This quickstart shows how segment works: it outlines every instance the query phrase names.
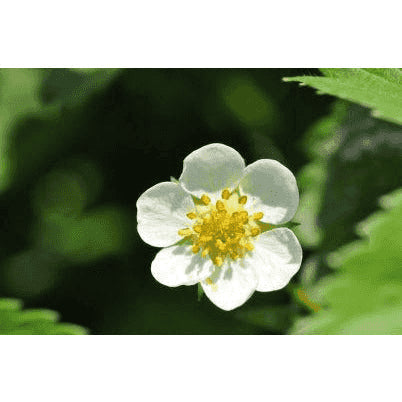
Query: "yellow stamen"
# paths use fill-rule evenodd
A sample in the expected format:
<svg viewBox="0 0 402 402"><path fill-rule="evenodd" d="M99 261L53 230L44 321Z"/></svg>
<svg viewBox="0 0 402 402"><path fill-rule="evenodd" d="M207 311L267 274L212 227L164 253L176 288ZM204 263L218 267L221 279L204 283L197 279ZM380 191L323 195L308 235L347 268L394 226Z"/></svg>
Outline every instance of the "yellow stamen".
<svg viewBox="0 0 402 402"><path fill-rule="evenodd" d="M203 233L200 237L200 241L204 243L211 241L213 238L213 236L209 235L205 235Z"/></svg>
<svg viewBox="0 0 402 402"><path fill-rule="evenodd" d="M194 220L194 224L190 227L179 230L179 234L191 242L191 251L195 254L200 253L203 258L210 258L213 263L216 267L221 267L226 263L227 259L236 260L246 257L248 253L254 250L254 238L260 234L262 229L255 222L263 217L263 213L260 212L249 215L245 206L247 203L247 196L239 196L237 192L231 193L229 189L224 189L221 194L221 198L212 204L210 196L203 194L201 198L195 201L197 207L186 214L187 218ZM217 287L214 283L212 287Z"/></svg>
<svg viewBox="0 0 402 402"><path fill-rule="evenodd" d="M225 249L225 244L221 241L223 240L217 239L215 245L216 243L217 248L222 251L226 250Z"/></svg>
<svg viewBox="0 0 402 402"><path fill-rule="evenodd" d="M261 230L257 227L255 227L251 229L251 235L254 237L260 234L261 232Z"/></svg>
<svg viewBox="0 0 402 402"><path fill-rule="evenodd" d="M247 202L247 196L243 195L245 196L242 196L238 199L238 203L242 205L245 205Z"/></svg>
<svg viewBox="0 0 402 402"><path fill-rule="evenodd" d="M255 250L254 249L254 245L250 243L247 243L243 246L249 251Z"/></svg>
<svg viewBox="0 0 402 402"><path fill-rule="evenodd" d="M233 260L235 260L239 258L239 254L235 253L231 253L230 256Z"/></svg>
<svg viewBox="0 0 402 402"><path fill-rule="evenodd" d="M203 196L202 194L201 200L204 205L209 205L209 204L211 201L210 197L208 197L205 193Z"/></svg>
<svg viewBox="0 0 402 402"><path fill-rule="evenodd" d="M207 278L206 281L207 284L212 285L213 283L214 282L210 279L212 278Z"/></svg>
<svg viewBox="0 0 402 402"><path fill-rule="evenodd" d="M262 212L258 212L258 213L253 214L253 219L255 220L259 220L263 218L264 214Z"/></svg>
<svg viewBox="0 0 402 402"><path fill-rule="evenodd" d="M202 226L200 225L195 225L193 228L196 233L201 233L202 231Z"/></svg>
<svg viewBox="0 0 402 402"><path fill-rule="evenodd" d="M239 213L239 217L243 223L247 223L248 221L248 213L246 211L242 211Z"/></svg>
<svg viewBox="0 0 402 402"><path fill-rule="evenodd" d="M180 229L178 232L179 235L182 236L188 236L192 234L192 230L190 228L186 228L184 229Z"/></svg>
<svg viewBox="0 0 402 402"><path fill-rule="evenodd" d="M228 189L224 189L222 192L221 197L222 195L222 199L227 200L229 199L230 195L230 191Z"/></svg>
<svg viewBox="0 0 402 402"><path fill-rule="evenodd" d="M219 199L216 203L216 207L219 212L224 211L225 209L224 203L220 200Z"/></svg>
<svg viewBox="0 0 402 402"><path fill-rule="evenodd" d="M202 252L201 255L203 258L207 256L209 252L209 248L205 248Z"/></svg>

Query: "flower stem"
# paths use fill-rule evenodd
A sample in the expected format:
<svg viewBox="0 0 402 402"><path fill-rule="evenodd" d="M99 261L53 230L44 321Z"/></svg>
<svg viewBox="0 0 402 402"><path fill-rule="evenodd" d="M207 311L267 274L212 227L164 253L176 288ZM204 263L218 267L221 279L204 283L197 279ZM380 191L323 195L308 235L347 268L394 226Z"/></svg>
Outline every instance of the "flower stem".
<svg viewBox="0 0 402 402"><path fill-rule="evenodd" d="M203 295L204 294L203 289L200 282L199 284L198 282L197 287L197 300L200 301Z"/></svg>

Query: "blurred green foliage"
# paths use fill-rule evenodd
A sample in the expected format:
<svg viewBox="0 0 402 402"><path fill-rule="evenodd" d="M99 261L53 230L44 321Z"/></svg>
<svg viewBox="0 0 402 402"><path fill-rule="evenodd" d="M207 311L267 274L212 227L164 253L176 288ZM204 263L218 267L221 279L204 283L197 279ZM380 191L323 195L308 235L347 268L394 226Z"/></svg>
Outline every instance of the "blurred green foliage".
<svg viewBox="0 0 402 402"><path fill-rule="evenodd" d="M224 102L227 107L240 122L248 126L257 128L265 125L274 126L277 119L278 112L276 109L275 104L266 93L264 93L251 79L246 79L240 75L239 77L233 76L225 82L223 90L223 96Z"/></svg>
<svg viewBox="0 0 402 402"><path fill-rule="evenodd" d="M324 332L358 332L362 327L374 332L372 322L384 318L381 331L391 334L400 331L395 321L401 308L394 296L401 286L399 275L385 276L370 288L372 301L365 301L364 274L347 257L335 268L333 253L350 243L359 251L363 247L355 244L355 226L377 210L378 198L401 186L401 126L373 117L369 109L347 102L351 100L373 107L394 121L392 105L376 94L367 100L362 93L367 85L350 85L354 92L339 100L282 82L282 77L293 76L338 83L349 77L345 72L325 71L326 77L318 77L319 70L266 69L262 70L104 69L4 69L0 71L0 201L1 207L0 296L22 298L29 309L37 306L59 311L64 319L86 327L93 334L272 334L293 332L312 332L325 320ZM150 264L157 250L143 243L137 235L135 202L141 193L154 184L180 175L184 157L196 148L211 142L221 142L236 148L249 163L261 158L273 158L283 163L296 173L301 193L300 207L294 220L301 225L293 228L304 248L304 262L301 271L284 290L268 293L257 293L242 307L230 313L219 310L204 297L197 297L197 287L167 288L156 282L150 272ZM361 82L367 72L375 89L379 79L388 81L389 89L397 93L399 82L390 72L358 70L353 77ZM336 295L321 283L341 283L349 302L357 305L352 315L346 316ZM369 280L379 275L384 257L378 255L371 264ZM390 219L386 218L383 229L370 231L367 237L389 236ZM26 329L32 333L47 333L43 325ZM15 302L8 302L18 318L23 313ZM375 257L381 248L377 247L370 251ZM35 315L45 322L47 313ZM353 272L352 282L344 270ZM395 214L390 208L385 214Z"/></svg>
<svg viewBox="0 0 402 402"><path fill-rule="evenodd" d="M40 309L34 309L22 310L22 305L21 301L14 299L0 299L0 335L45 335L83 335L87 333L85 329L76 325L71 324L59 323L59 315L55 311Z"/></svg>

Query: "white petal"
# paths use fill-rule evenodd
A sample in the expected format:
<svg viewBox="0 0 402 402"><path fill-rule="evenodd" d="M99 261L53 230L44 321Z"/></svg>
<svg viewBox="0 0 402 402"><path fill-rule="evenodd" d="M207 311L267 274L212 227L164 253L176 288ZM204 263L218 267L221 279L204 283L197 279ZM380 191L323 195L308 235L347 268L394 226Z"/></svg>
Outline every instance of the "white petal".
<svg viewBox="0 0 402 402"><path fill-rule="evenodd" d="M183 170L179 180L184 189L198 197L205 193L214 196L215 198L220 196L220 192L225 188L232 188L236 187L244 172L245 164L244 160L238 152L232 148L223 144L215 143L202 147L188 155L184 160L183 165Z"/></svg>
<svg viewBox="0 0 402 402"><path fill-rule="evenodd" d="M254 292L258 283L256 275L251 265L247 264L246 258L242 260L234 261L229 264L225 264L220 268L216 268L213 274L210 278L212 282L210 285L207 280L201 283L204 291L208 298L217 306L222 309L227 311L232 310L244 304L251 296Z"/></svg>
<svg viewBox="0 0 402 402"><path fill-rule="evenodd" d="M277 228L263 233L257 238L254 244L255 248L249 258L250 264L252 264L258 278L258 282L257 291L266 292L280 289L286 286L299 269L302 261L302 249L298 240L291 230L287 228Z"/></svg>
<svg viewBox="0 0 402 402"><path fill-rule="evenodd" d="M285 223L290 220L295 214L299 201L299 195L296 180L292 172L287 168L275 160L265 159L261 159L247 166L245 170L245 174L240 183L240 190L250 198L250 204L256 212L262 212L265 214L261 221L275 224Z"/></svg>
<svg viewBox="0 0 402 402"><path fill-rule="evenodd" d="M151 265L151 270L152 274L157 281L166 286L175 287L181 285L192 285L205 279L213 272L213 265L210 259L203 259L198 252L198 254L193 254L189 246L173 246L163 249L158 252Z"/></svg>
<svg viewBox="0 0 402 402"><path fill-rule="evenodd" d="M179 184L171 182L162 182L152 187L143 193L139 198L137 202L137 220L138 224L137 229L142 240L151 245L157 247L163 247L170 246L183 238L178 234L178 230L191 226L191 221L187 218L186 214L195 207L191 196L182 189Z"/></svg>

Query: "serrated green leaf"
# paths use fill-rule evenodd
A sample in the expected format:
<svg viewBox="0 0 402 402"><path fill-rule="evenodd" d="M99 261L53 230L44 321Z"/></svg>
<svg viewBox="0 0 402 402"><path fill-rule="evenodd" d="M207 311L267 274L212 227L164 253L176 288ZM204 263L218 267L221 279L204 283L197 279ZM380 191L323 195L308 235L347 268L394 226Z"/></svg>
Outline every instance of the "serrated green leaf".
<svg viewBox="0 0 402 402"><path fill-rule="evenodd" d="M393 69L384 69L355 68L351 69L321 69L325 77L303 76L284 78L284 81L289 82L296 81L315 88L320 92L331 95L354 102L372 109L374 116L398 123L402 124L402 70L397 68Z"/></svg>
<svg viewBox="0 0 402 402"><path fill-rule="evenodd" d="M48 335L52 334L65 335L82 335L88 333L85 328L73 324L59 323L59 314L54 311L43 309L32 309L22 310L22 301L14 299L0 299L0 335L16 335L20 334L33 335Z"/></svg>
<svg viewBox="0 0 402 402"><path fill-rule="evenodd" d="M309 317L298 319L292 329L292 333L320 334L402 334L402 273L401 269L402 253L402 201L401 194L402 188L387 196L392 208L378 212L371 216L365 229L362 233L365 238L343 247L329 258L329 263L337 271L317 283L314 288L314 292L321 295L325 302L324 308L314 315Z"/></svg>

